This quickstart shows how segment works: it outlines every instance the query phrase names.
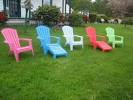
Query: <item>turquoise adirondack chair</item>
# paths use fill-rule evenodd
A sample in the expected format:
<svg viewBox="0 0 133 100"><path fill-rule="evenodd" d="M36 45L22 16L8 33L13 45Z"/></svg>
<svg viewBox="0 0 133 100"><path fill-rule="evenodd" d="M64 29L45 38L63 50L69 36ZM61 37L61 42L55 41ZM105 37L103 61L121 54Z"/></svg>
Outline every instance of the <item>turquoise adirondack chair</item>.
<svg viewBox="0 0 133 100"><path fill-rule="evenodd" d="M107 34L109 44L110 43L111 43L113 48L115 48L115 45L121 45L123 48L124 44L124 37L122 36L115 35L115 30L113 28L109 27L108 27L105 29Z"/></svg>
<svg viewBox="0 0 133 100"><path fill-rule="evenodd" d="M37 27L36 28L37 34L37 38L40 40L41 46L42 47L45 54L47 55L48 51L49 52L54 55L53 56L54 60L57 56L64 56L62 55L67 56L67 52L60 46L60 38L59 37L51 36L50 35L50 29L47 27L42 25ZM57 39L57 42L55 43L51 43L51 38L53 38Z"/></svg>

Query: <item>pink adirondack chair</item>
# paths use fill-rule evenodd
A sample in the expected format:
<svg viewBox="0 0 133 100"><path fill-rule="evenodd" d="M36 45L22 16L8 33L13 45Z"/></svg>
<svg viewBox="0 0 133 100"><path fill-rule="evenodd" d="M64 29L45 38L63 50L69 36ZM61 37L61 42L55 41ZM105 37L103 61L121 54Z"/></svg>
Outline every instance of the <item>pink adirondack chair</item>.
<svg viewBox="0 0 133 100"><path fill-rule="evenodd" d="M112 50L112 47L107 44L106 42L106 38L105 37L100 35L96 35L96 31L95 28L91 27L87 27L86 30L87 35L90 41L90 43L93 47L95 50L97 47L100 48L104 53L104 51L108 51ZM102 39L101 41L97 41L96 38L97 37L103 38Z"/></svg>
<svg viewBox="0 0 133 100"><path fill-rule="evenodd" d="M10 52L12 55L13 53L15 57L17 62L19 61L19 54L23 52L32 51L33 56L34 54L34 52L32 46L32 39L23 38L19 38L16 30L11 28L5 28L1 31L5 39L4 43L5 41L6 45L7 43L10 49L9 53ZM21 41L29 42L27 43L30 45L23 47L21 47L20 42Z"/></svg>

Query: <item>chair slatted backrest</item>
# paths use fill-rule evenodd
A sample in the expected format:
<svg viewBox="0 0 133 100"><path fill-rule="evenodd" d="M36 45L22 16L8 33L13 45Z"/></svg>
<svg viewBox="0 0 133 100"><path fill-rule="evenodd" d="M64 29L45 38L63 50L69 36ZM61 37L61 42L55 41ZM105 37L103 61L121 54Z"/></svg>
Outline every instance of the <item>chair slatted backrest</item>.
<svg viewBox="0 0 133 100"><path fill-rule="evenodd" d="M38 36L43 39L43 43L41 44L47 45L45 44L50 44L50 29L46 26L41 26L43 25L39 26L36 28Z"/></svg>
<svg viewBox="0 0 133 100"><path fill-rule="evenodd" d="M91 27L87 27L86 30L87 35L89 38L91 44L96 43L96 32L95 28Z"/></svg>
<svg viewBox="0 0 133 100"><path fill-rule="evenodd" d="M66 40L69 44L70 41L74 41L74 39L73 34L74 36L73 32L73 28L69 26L63 26L62 29L63 32L65 37L66 37Z"/></svg>
<svg viewBox="0 0 133 100"><path fill-rule="evenodd" d="M20 47L19 39L16 29L9 28L5 28L1 31L5 39L5 40L9 45L9 46L11 49Z"/></svg>
<svg viewBox="0 0 133 100"><path fill-rule="evenodd" d="M107 36L109 40L109 42L111 42L115 41L115 32L113 28L109 27L108 27L104 30L106 30Z"/></svg>

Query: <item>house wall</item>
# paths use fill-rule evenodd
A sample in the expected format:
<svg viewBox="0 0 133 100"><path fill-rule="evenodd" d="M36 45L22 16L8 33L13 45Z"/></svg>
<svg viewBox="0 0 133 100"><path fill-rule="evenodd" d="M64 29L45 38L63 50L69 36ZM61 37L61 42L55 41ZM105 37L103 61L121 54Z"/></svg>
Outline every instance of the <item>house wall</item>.
<svg viewBox="0 0 133 100"><path fill-rule="evenodd" d="M22 3L26 0L21 0L21 18L25 18L25 12L24 3Z"/></svg>
<svg viewBox="0 0 133 100"><path fill-rule="evenodd" d="M65 1L67 0L64 0L64 4L63 4L63 0L53 0L53 5L54 5L60 8L60 11L63 13L65 13ZM66 13L69 13L69 5L67 3L66 8ZM64 5L64 8L63 6Z"/></svg>
<svg viewBox="0 0 133 100"><path fill-rule="evenodd" d="M64 4L63 4L63 0L53 0L53 5L54 5L60 8L60 11L63 13L65 13L65 4L66 0L64 0ZM69 13L69 7L70 7L67 3L66 5L66 13ZM73 11L72 8L71 11ZM63 6L64 5L64 8Z"/></svg>
<svg viewBox="0 0 133 100"><path fill-rule="evenodd" d="M31 11L35 11L38 7L39 6L43 5L42 4L42 0L31 0L31 2L33 6ZM26 14L24 6L24 1L26 0L21 0L21 18L25 18L25 14Z"/></svg>
<svg viewBox="0 0 133 100"><path fill-rule="evenodd" d="M42 6L42 0L31 0L31 2L33 6L31 11L35 11L39 6ZM24 3L22 3L26 0L21 0L21 6L22 4L21 9L21 18L25 18L25 12ZM50 4L50 0L44 0L43 3L44 4Z"/></svg>
<svg viewBox="0 0 133 100"><path fill-rule="evenodd" d="M38 6L42 6L42 0L31 0L33 7L32 11L36 10L38 7ZM44 1L45 1L46 0L44 0Z"/></svg>
<svg viewBox="0 0 133 100"><path fill-rule="evenodd" d="M54 5L60 8L61 13L62 11L62 0L53 0L53 5Z"/></svg>
<svg viewBox="0 0 133 100"><path fill-rule="evenodd" d="M53 0L52 5L54 5L60 8L60 10L63 14L65 11L65 0L64 1L64 10L62 5L63 1L64 0ZM34 8L30 11L34 11L39 7L37 6L42 6L42 0L31 0L33 7ZM20 7L21 11L21 18L25 18L26 10L25 12L24 3L25 0L21 0L21 9ZM0 0L0 10L4 10L3 4L3 0ZM43 0L43 3L46 4L50 5L50 0ZM67 7L66 12L69 12L69 7L67 4ZM6 8L7 8L7 7L6 6ZM8 11L8 10L7 9L7 11ZM62 10L63 10L63 11L62 12ZM10 16L9 15L9 17L10 17Z"/></svg>

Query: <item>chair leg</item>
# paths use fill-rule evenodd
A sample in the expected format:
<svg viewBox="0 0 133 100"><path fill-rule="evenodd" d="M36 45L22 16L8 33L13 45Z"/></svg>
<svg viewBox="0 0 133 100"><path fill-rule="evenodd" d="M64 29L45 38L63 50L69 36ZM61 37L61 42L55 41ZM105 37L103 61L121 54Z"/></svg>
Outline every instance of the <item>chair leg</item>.
<svg viewBox="0 0 133 100"><path fill-rule="evenodd" d="M93 46L94 51L97 47L96 45L93 45Z"/></svg>
<svg viewBox="0 0 133 100"><path fill-rule="evenodd" d="M67 44L68 43L65 43L65 47Z"/></svg>
<svg viewBox="0 0 133 100"><path fill-rule="evenodd" d="M12 55L13 53L10 49L8 52L9 55Z"/></svg>
<svg viewBox="0 0 133 100"><path fill-rule="evenodd" d="M34 57L34 50L32 48L32 54Z"/></svg>
<svg viewBox="0 0 133 100"><path fill-rule="evenodd" d="M70 45L70 50L73 51L73 45Z"/></svg>
<svg viewBox="0 0 133 100"><path fill-rule="evenodd" d="M48 50L44 50L45 55L49 54L48 53Z"/></svg>
<svg viewBox="0 0 133 100"><path fill-rule="evenodd" d="M84 47L82 43L82 49Z"/></svg>
<svg viewBox="0 0 133 100"><path fill-rule="evenodd" d="M15 55L16 62L19 62L19 54L17 53L13 54Z"/></svg>
<svg viewBox="0 0 133 100"><path fill-rule="evenodd" d="M44 54L47 55L48 53L48 48L44 47L43 48Z"/></svg>
<svg viewBox="0 0 133 100"><path fill-rule="evenodd" d="M53 55L53 59L56 59L56 55Z"/></svg>
<svg viewBox="0 0 133 100"><path fill-rule="evenodd" d="M67 57L67 54L64 56Z"/></svg>
<svg viewBox="0 0 133 100"><path fill-rule="evenodd" d="M115 43L112 43L112 47L115 48Z"/></svg>

